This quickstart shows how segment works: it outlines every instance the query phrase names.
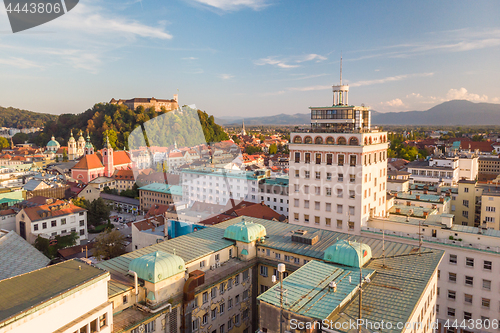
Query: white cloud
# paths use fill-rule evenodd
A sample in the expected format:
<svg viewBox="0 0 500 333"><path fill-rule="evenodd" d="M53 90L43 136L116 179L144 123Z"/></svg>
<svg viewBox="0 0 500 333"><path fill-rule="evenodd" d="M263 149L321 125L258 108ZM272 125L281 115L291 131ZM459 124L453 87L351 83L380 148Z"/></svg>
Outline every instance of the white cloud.
<svg viewBox="0 0 500 333"><path fill-rule="evenodd" d="M477 102L487 102L489 97L485 95L481 95L470 93L463 87L459 89L450 89L448 92L446 96L448 100L465 100Z"/></svg>
<svg viewBox="0 0 500 333"><path fill-rule="evenodd" d="M254 10L259 10L264 8L269 5L266 0L194 0L194 1L203 5L211 7L225 11L234 11L245 8L250 8Z"/></svg>
<svg viewBox="0 0 500 333"><path fill-rule="evenodd" d="M0 64L11 66L23 69L36 68L43 68L43 66L39 65L36 63L32 61L23 58L15 57L11 57L7 59L4 59L0 58Z"/></svg>
<svg viewBox="0 0 500 333"><path fill-rule="evenodd" d="M406 95L406 98L423 98L423 96L419 93L413 93Z"/></svg>
<svg viewBox="0 0 500 333"><path fill-rule="evenodd" d="M384 105L392 107L404 107L406 106L401 99L397 98L392 100L385 102L380 103L383 105Z"/></svg>
<svg viewBox="0 0 500 333"><path fill-rule="evenodd" d="M224 80L228 80L234 77L233 75L227 74L219 74L218 77Z"/></svg>
<svg viewBox="0 0 500 333"><path fill-rule="evenodd" d="M196 60L199 58L193 57L186 57L181 59L185 60Z"/></svg>
<svg viewBox="0 0 500 333"><path fill-rule="evenodd" d="M307 54L305 55L291 56L286 58L280 59L277 57L270 56L270 57L260 59L254 62L255 64L260 66L265 65L273 65L278 67L287 69L290 68L296 68L300 66L299 64L310 61L320 62L326 60L327 58L323 56L316 54Z"/></svg>
<svg viewBox="0 0 500 333"><path fill-rule="evenodd" d="M409 78L418 77L426 77L431 76L435 73L430 72L432 73L425 73L407 74L388 77L380 79L370 80L365 80L359 81L352 83L348 84L352 87L355 87L371 85L376 84L381 84L389 82L398 81Z"/></svg>

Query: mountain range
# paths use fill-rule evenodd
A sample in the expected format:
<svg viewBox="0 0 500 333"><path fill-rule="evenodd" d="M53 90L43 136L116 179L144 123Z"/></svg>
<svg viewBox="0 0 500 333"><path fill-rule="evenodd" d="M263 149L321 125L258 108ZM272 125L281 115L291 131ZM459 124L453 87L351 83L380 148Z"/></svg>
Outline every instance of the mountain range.
<svg viewBox="0 0 500 333"><path fill-rule="evenodd" d="M372 124L377 125L500 125L500 104L486 103L475 103L464 100L452 100L437 105L425 111L408 111L383 113L372 110ZM216 118L216 123L227 126L232 125L241 125L242 121L247 125L253 126L258 125L297 125L310 124L310 113L298 113L293 115L285 114L280 114L272 116L243 118L241 117L220 117Z"/></svg>

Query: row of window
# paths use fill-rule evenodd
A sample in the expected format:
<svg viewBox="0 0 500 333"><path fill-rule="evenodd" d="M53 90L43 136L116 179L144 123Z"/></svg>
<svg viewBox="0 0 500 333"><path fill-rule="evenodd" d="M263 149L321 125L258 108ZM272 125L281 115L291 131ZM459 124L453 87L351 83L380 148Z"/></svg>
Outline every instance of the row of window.
<svg viewBox="0 0 500 333"><path fill-rule="evenodd" d="M226 282L222 282L219 286L220 287L214 287L210 290L210 294L211 298L212 299L216 298L218 290L221 295L226 291L224 290L230 290L234 284L234 286L236 286L240 284L240 276L239 274L234 277L234 279L229 279L226 284ZM208 296L208 292L204 292L202 295L202 300L203 304L207 303L209 300ZM245 281L250 278L249 277L249 271L247 270L242 273L242 277L243 281ZM244 300L248 298L248 290L247 290L243 292L243 298ZM237 301L237 305L239 302L239 295L236 296Z"/></svg>
<svg viewBox="0 0 500 333"><path fill-rule="evenodd" d="M334 114L315 116L313 112L322 112L326 110L321 110L319 111L313 111L312 119L353 119L352 113L350 116L346 113L346 115ZM313 140L311 136L306 136L303 140L301 136L295 136L293 139L293 143L299 144L303 143L308 144L312 144ZM337 138L336 145L347 145L347 141L345 137L341 136ZM378 141L376 137L372 138L372 137L365 137L364 142L365 145L371 144ZM355 137L349 137L349 145L359 145L359 140ZM331 145L335 144L335 139L332 137L327 137L325 141L327 145ZM319 136L314 139L314 144L324 144L323 137ZM380 137L380 142L384 144L387 140L385 135ZM327 110L334 113L334 110Z"/></svg>
<svg viewBox="0 0 500 333"><path fill-rule="evenodd" d="M300 258L291 256L289 255L284 255L284 261L287 262L292 262L292 260L294 264L300 265ZM271 257L271 250L269 249L265 249L261 248L260 251L265 252L266 256ZM275 252L274 252L276 261L277 260L281 260L282 256L281 253ZM267 276L267 266L266 269L266 275L262 274L263 267L265 267L266 266L261 266L261 275ZM304 265L309 261L305 259L304 258L303 263ZM277 273L275 268L274 273L274 275L277 276ZM287 272L285 277L289 275Z"/></svg>
<svg viewBox="0 0 500 333"><path fill-rule="evenodd" d="M488 298L481 297L481 307L485 309L490 309L491 302L492 301ZM449 300L453 300L453 301L457 300L457 292L453 290L448 290L447 297ZM473 304L473 295L464 293L464 303L471 305Z"/></svg>
<svg viewBox="0 0 500 333"><path fill-rule="evenodd" d="M483 269L491 271L492 269L492 261L487 260L483 260ZM466 257L465 260L465 266L473 268L474 266L474 258L468 257ZM449 263L452 264L456 265L458 260L458 256L455 254L449 254Z"/></svg>
<svg viewBox="0 0 500 333"><path fill-rule="evenodd" d="M324 225L328 227L331 227L332 219L327 217L328 218L324 218ZM321 217L317 216L314 216L314 224L316 225L320 225L321 223ZM339 219L336 220L337 224L337 228L339 229L343 229L343 220ZM303 222L305 223L309 223L310 219L310 218L309 214L305 214L303 215L304 219ZM354 230L354 222L348 221L348 229L350 230ZM294 213L294 221L299 221L299 213Z"/></svg>
<svg viewBox="0 0 500 333"><path fill-rule="evenodd" d="M49 222L51 227L58 227L57 220L53 220ZM42 222L41 224L41 228L43 229L47 229L48 227L48 222ZM34 231L38 231L39 229L39 224L37 223L33 223L33 229ZM67 221L66 222L66 218L62 218L60 222L60 224L61 226L66 225ZM85 226L85 222L84 220L80 220L79 223L80 227L84 227ZM74 228L72 228L73 231L73 229L77 230Z"/></svg>
<svg viewBox="0 0 500 333"><path fill-rule="evenodd" d="M386 152L384 152L369 154L364 154L364 165L372 164L372 155L373 157L373 163L377 163L379 161L386 161ZM320 164L325 163L328 165L334 165L334 154L328 153L323 158L323 153L314 153L314 160L315 164ZM337 154L337 166L343 166L347 162L345 158L347 156L344 154ZM357 155L349 155L349 166L356 166L358 162L357 159ZM301 152L294 152L294 163L301 163ZM304 155L304 163L309 164L311 163L311 153L307 152Z"/></svg>

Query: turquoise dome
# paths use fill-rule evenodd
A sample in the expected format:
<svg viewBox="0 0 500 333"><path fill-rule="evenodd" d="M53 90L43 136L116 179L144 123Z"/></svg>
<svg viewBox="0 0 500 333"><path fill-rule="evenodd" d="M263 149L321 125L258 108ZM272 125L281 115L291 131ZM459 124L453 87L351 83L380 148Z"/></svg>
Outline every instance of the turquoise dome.
<svg viewBox="0 0 500 333"><path fill-rule="evenodd" d="M148 281L152 283L156 283L175 275L184 272L186 268L184 260L180 257L176 255L170 254L160 251L156 251L132 260L129 265L129 270L136 272L139 278Z"/></svg>
<svg viewBox="0 0 500 333"><path fill-rule="evenodd" d="M371 248L367 244L355 242L351 242L343 240L339 240L333 245L327 248L324 253L324 260L327 261L347 266L354 267L361 267L372 258Z"/></svg>
<svg viewBox="0 0 500 333"><path fill-rule="evenodd" d="M236 224L226 227L224 234L224 238L242 242L249 243L257 240L266 236L266 230L263 225L251 222L242 221Z"/></svg>
<svg viewBox="0 0 500 333"><path fill-rule="evenodd" d="M60 145L55 139L53 135L51 139L47 144L47 147L60 147Z"/></svg>

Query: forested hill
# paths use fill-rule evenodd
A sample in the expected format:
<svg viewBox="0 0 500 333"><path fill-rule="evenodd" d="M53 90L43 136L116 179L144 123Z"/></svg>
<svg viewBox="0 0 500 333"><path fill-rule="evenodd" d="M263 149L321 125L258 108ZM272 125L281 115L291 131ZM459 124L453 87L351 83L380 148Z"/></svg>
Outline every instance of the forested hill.
<svg viewBox="0 0 500 333"><path fill-rule="evenodd" d="M52 120L56 120L59 116L45 113L40 113L9 107L5 108L0 106L0 127L19 128L24 128L39 127L43 128L46 122Z"/></svg>
<svg viewBox="0 0 500 333"><path fill-rule="evenodd" d="M153 109L145 109L140 106L136 110L132 110L124 105L108 104L99 103L81 114L62 114L56 119L46 123L43 133L33 138L33 141L40 146L44 146L50 139L53 134L62 146L66 146L72 129L75 139L78 139L78 134L80 130L84 132L89 131L92 143L98 149L102 148L106 133L108 133L111 145L116 149L128 149L128 139L131 132L138 126L166 112L157 112ZM206 142L216 142L229 139L227 135L220 126L214 122L214 117L209 115L205 112L198 110L198 114L203 131L205 135Z"/></svg>

